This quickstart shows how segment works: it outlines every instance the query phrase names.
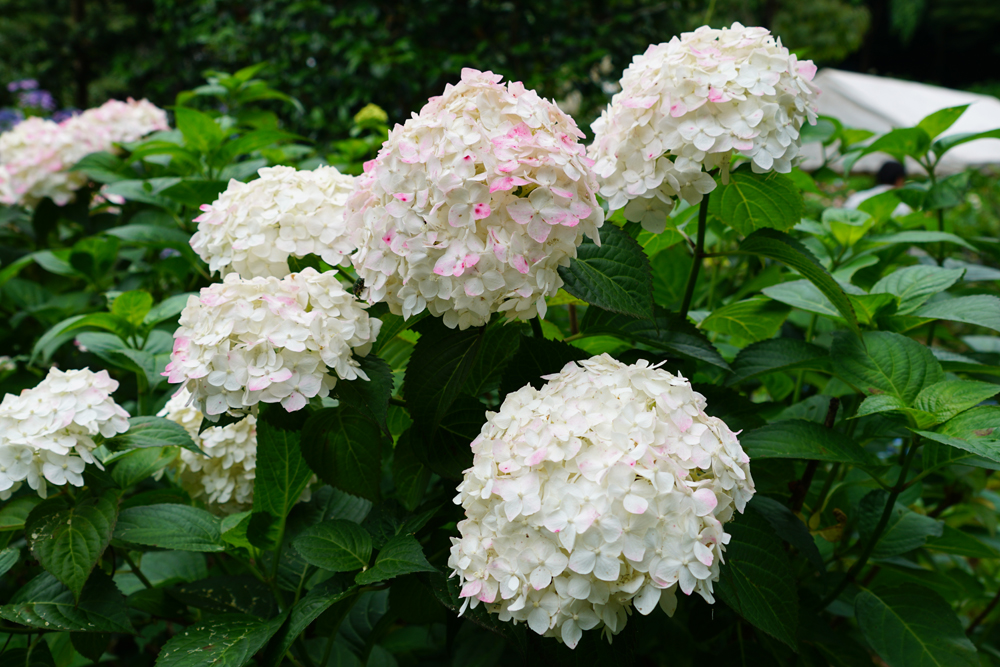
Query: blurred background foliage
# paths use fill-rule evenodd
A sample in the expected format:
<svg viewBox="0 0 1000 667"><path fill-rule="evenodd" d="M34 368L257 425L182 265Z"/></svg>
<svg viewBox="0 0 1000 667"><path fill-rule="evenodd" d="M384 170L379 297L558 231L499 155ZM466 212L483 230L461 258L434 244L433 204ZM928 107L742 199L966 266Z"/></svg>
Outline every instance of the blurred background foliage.
<svg viewBox="0 0 1000 667"><path fill-rule="evenodd" d="M355 113L371 101L387 111L390 123L401 122L457 77L462 67L489 69L518 80L563 103L585 130L613 92L623 67L647 46L705 23L718 27L735 21L772 27L789 47L819 64L995 93L1000 87L996 64L1000 58L1000 3L995 0L721 0L547 0L365 1L283 0L0 0L0 81L34 78L64 107L85 108L111 97L147 97L159 105L169 105L178 93L201 84L205 70L233 71L253 63L268 62L275 86L295 96L305 111L293 114L290 129L322 143L345 134ZM0 108L12 101L0 97Z"/></svg>

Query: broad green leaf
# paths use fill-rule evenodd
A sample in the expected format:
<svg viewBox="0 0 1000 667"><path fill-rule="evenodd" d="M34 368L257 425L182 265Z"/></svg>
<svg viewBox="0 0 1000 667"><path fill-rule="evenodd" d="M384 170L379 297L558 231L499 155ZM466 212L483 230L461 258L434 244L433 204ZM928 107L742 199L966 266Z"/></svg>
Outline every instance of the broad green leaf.
<svg viewBox="0 0 1000 667"><path fill-rule="evenodd" d="M840 245L849 247L857 243L874 224L876 220L867 213L861 210L837 208L828 208L823 212L821 221L829 226L834 237Z"/></svg>
<svg viewBox="0 0 1000 667"><path fill-rule="evenodd" d="M373 500L378 500L381 477L381 433L377 424L358 412L345 408L334 408L319 411L310 416L303 429L301 449L303 457L313 471L325 482L346 492Z"/></svg>
<svg viewBox="0 0 1000 667"><path fill-rule="evenodd" d="M866 199L858 205L858 210L863 211L871 216L877 224L891 218L901 203L898 195L899 189L892 189L874 196Z"/></svg>
<svg viewBox="0 0 1000 667"><path fill-rule="evenodd" d="M822 557L806 524L800 519L787 507L774 499L761 495L756 495L748 506L767 520L774 532L808 559L818 572L822 572L826 569Z"/></svg>
<svg viewBox="0 0 1000 667"><path fill-rule="evenodd" d="M889 667L979 667L975 646L966 638L962 625L949 604L937 594L928 590L910 586L883 590L862 590L855 599L855 612L859 627L870 645Z"/></svg>
<svg viewBox="0 0 1000 667"><path fill-rule="evenodd" d="M528 328L523 325L508 323L499 319L487 327L477 358L460 392L478 397L497 389L503 374L510 360L516 353L521 340L528 340L523 334Z"/></svg>
<svg viewBox="0 0 1000 667"><path fill-rule="evenodd" d="M472 466L473 458L469 444L477 437L486 419L485 407L479 399L462 393L458 397L440 423L432 438L420 425L419 420L407 430L415 457L431 471L448 479L461 480L464 470Z"/></svg>
<svg viewBox="0 0 1000 667"><path fill-rule="evenodd" d="M253 513L266 512L280 521L285 519L293 506L297 503L312 476L312 472L302 454L300 447L300 436L299 432L280 429L263 419L258 421L256 426L257 448L256 473L254 481Z"/></svg>
<svg viewBox="0 0 1000 667"><path fill-rule="evenodd" d="M516 352L505 369L500 388L500 395L505 396L529 384L538 390L545 382L541 376L557 373L568 363L585 359L589 356L581 349L560 341L527 337L522 337Z"/></svg>
<svg viewBox="0 0 1000 667"><path fill-rule="evenodd" d="M850 302L843 290L824 267L816 259L814 255L799 242L786 234L771 229L762 229L748 236L740 245L739 252L758 255L776 260L797 271L816 286L833 305L854 332L859 332L856 317Z"/></svg>
<svg viewBox="0 0 1000 667"><path fill-rule="evenodd" d="M237 138L227 141L220 147L212 161L216 166L223 166L232 162L238 157L282 142L292 141L301 138L294 134L274 129L259 129L247 133Z"/></svg>
<svg viewBox="0 0 1000 667"><path fill-rule="evenodd" d="M790 309L783 304L764 297L755 297L750 299L729 304L715 310L699 324L700 328L711 331L728 334L752 342L756 342L773 338L787 317Z"/></svg>
<svg viewBox="0 0 1000 667"><path fill-rule="evenodd" d="M9 547L4 549L0 550L0 577L7 573L20 559L20 548Z"/></svg>
<svg viewBox="0 0 1000 667"><path fill-rule="evenodd" d="M798 608L798 596L793 578L786 576L791 569L788 557L767 521L756 513L750 511L727 526L731 539L726 549L725 560L716 589L721 600L754 626L778 639L794 649L797 644Z"/></svg>
<svg viewBox="0 0 1000 667"><path fill-rule="evenodd" d="M0 532L5 531L18 530L24 528L25 522L28 516L35 506L41 503L42 499L35 495L20 497L4 502L0 509Z"/></svg>
<svg viewBox="0 0 1000 667"><path fill-rule="evenodd" d="M355 594L355 589L350 579L343 577L334 577L315 586L300 600L290 610L287 621L275 635L268 645L260 664L264 667L277 667L295 640L309 625L334 604Z"/></svg>
<svg viewBox="0 0 1000 667"><path fill-rule="evenodd" d="M884 315L895 312L896 298L890 294L876 294L860 295L848 294L848 297L857 315L860 322L866 325L871 325L875 323L876 319Z"/></svg>
<svg viewBox="0 0 1000 667"><path fill-rule="evenodd" d="M968 142L987 138L1000 139L1000 128L981 132L963 133L956 134L940 138L934 145L934 151L939 158L945 153L953 148Z"/></svg>
<svg viewBox="0 0 1000 667"><path fill-rule="evenodd" d="M922 430L914 431L922 436L938 443L959 449L1000 464L1000 406L978 406L957 415L938 428L937 432Z"/></svg>
<svg viewBox="0 0 1000 667"><path fill-rule="evenodd" d="M929 189L923 205L924 210L948 209L961 204L965 201L965 195L969 187L970 171L965 171L947 177L933 184Z"/></svg>
<svg viewBox="0 0 1000 667"><path fill-rule="evenodd" d="M855 417L861 417L873 414L888 412L906 413L907 406L899 397L889 394L875 394L866 397L857 410Z"/></svg>
<svg viewBox="0 0 1000 667"><path fill-rule="evenodd" d="M913 127L893 130L881 136L869 145L862 151L863 155L879 152L883 152L893 156L900 161L907 157L918 159L924 156L930 148L931 138L922 127Z"/></svg>
<svg viewBox="0 0 1000 667"><path fill-rule="evenodd" d="M108 230L107 234L115 236L128 244L132 244L144 246L164 247L182 251L190 250L190 235L180 229L163 227L158 225L137 223L122 226Z"/></svg>
<svg viewBox="0 0 1000 667"><path fill-rule="evenodd" d="M84 657L98 664L102 656L107 648L111 638L110 633L84 633L78 632L70 634L70 640L73 648Z"/></svg>
<svg viewBox="0 0 1000 667"><path fill-rule="evenodd" d="M224 132L216 120L204 113L187 107L176 107L174 111L177 128L183 134L187 147L202 153L206 153L218 146L223 140L225 136Z"/></svg>
<svg viewBox="0 0 1000 667"><path fill-rule="evenodd" d="M242 667L250 662L254 656L280 628L285 619L284 613L268 621L244 614L224 614L212 618L189 628L168 640L163 646L155 663L156 667L203 667L208 664L217 667Z"/></svg>
<svg viewBox="0 0 1000 667"><path fill-rule="evenodd" d="M888 394L896 397L909 407L923 388L943 380L943 372L939 363L927 347L914 340L899 334L884 332L866 332L862 339L853 336L843 335L835 337L830 353L834 372L842 379L867 394Z"/></svg>
<svg viewBox="0 0 1000 667"><path fill-rule="evenodd" d="M123 318L128 321L134 326L141 324L153 305L153 298L148 292L140 290L135 290L123 293L116 298L112 304L111 311L113 314Z"/></svg>
<svg viewBox="0 0 1000 667"><path fill-rule="evenodd" d="M146 326L153 326L164 321L173 319L177 317L186 305L191 296L197 296L190 293L177 294L167 298L162 302L152 307L145 317L143 323Z"/></svg>
<svg viewBox="0 0 1000 667"><path fill-rule="evenodd" d="M1000 297L988 295L975 295L958 297L926 304L913 313L920 317L961 322L989 328L1000 332Z"/></svg>
<svg viewBox="0 0 1000 667"><path fill-rule="evenodd" d="M916 230L909 230L886 235L869 236L864 239L864 247L875 246L885 246L899 244L952 243L966 248L975 252L976 248L960 237L948 232Z"/></svg>
<svg viewBox="0 0 1000 667"><path fill-rule="evenodd" d="M878 460L849 437L835 429L828 429L818 423L797 419L776 422L741 434L740 443L752 460L756 458L784 458L814 460L847 463L870 469L878 466Z"/></svg>
<svg viewBox="0 0 1000 667"><path fill-rule="evenodd" d="M126 433L115 436L105 441L105 445L111 450L137 448L152 448L170 446L178 446L200 454L204 454L197 446L187 431L178 423L162 417L147 416L129 417L129 429Z"/></svg>
<svg viewBox="0 0 1000 667"><path fill-rule="evenodd" d="M678 310L682 302L691 265L692 258L690 254L685 248L679 246L661 252L650 260L651 265L654 300L657 305L669 310Z"/></svg>
<svg viewBox="0 0 1000 667"><path fill-rule="evenodd" d="M203 205L211 203L217 199L220 193L226 190L228 182L223 180L211 180L191 178L185 178L161 191L161 195L192 208L198 208Z"/></svg>
<svg viewBox="0 0 1000 667"><path fill-rule="evenodd" d="M77 315L64 320L50 329L37 340L32 351L32 360L47 363L58 348L71 339L77 331L95 329L103 329L124 338L131 333L132 328L129 322L125 319L110 313L92 313L84 315Z"/></svg>
<svg viewBox="0 0 1000 667"><path fill-rule="evenodd" d="M427 436L431 437L466 382L474 366L487 328L459 330L447 328L438 317L423 320L417 328L421 336L414 349L406 369L403 391L410 414L427 432Z"/></svg>
<svg viewBox="0 0 1000 667"><path fill-rule="evenodd" d="M70 589L77 601L91 572L110 542L118 513L118 495L116 490L108 490L101 494L87 497L78 501L75 506L70 506L64 498L56 497L37 506L28 516L25 527L25 534L32 552L44 568Z"/></svg>
<svg viewBox="0 0 1000 667"><path fill-rule="evenodd" d="M642 343L661 350L671 352L716 366L729 371L729 366L706 336L687 320L656 307L656 320L642 320L614 314L597 308L588 308L581 324L581 330L588 334L608 334Z"/></svg>
<svg viewBox="0 0 1000 667"><path fill-rule="evenodd" d="M123 597L109 577L99 570L91 574L77 604L71 591L48 572L43 572L16 591L8 604L0 606L0 618L20 624L50 630L93 632L109 632L134 634Z"/></svg>
<svg viewBox="0 0 1000 667"><path fill-rule="evenodd" d="M763 294L774 300L805 311L822 315L838 321L843 321L842 315L828 298L813 284L806 280L797 280L767 287L762 290Z"/></svg>
<svg viewBox="0 0 1000 667"><path fill-rule="evenodd" d="M179 584L170 589L170 596L188 606L216 613L240 613L266 619L273 615L275 603L273 596L265 583L250 575L231 576L227 575L207 578L192 582Z"/></svg>
<svg viewBox="0 0 1000 667"><path fill-rule="evenodd" d="M348 405L368 416L383 428L387 430L386 419L389 401L393 392L393 374L389 364L374 354L369 354L364 357L354 357L360 363L360 369L368 376L368 380L361 378L351 381L339 380L335 387L336 398L343 404Z"/></svg>
<svg viewBox="0 0 1000 667"><path fill-rule="evenodd" d="M565 283L562 289L588 303L613 312L639 317L652 317L653 300L651 271L648 258L636 241L623 231L612 225L606 225L601 231L601 246L596 244L588 238L578 247L577 256L568 267L559 267L559 273Z"/></svg>
<svg viewBox="0 0 1000 667"><path fill-rule="evenodd" d="M104 278L117 261L120 242L117 237L101 235L89 237L83 239L74 244L69 257L69 263L78 271L96 283Z"/></svg>
<svg viewBox="0 0 1000 667"><path fill-rule="evenodd" d="M945 108L934 112L923 118L916 126L924 130L931 140L935 139L942 133L949 129L964 113L970 104L963 105Z"/></svg>
<svg viewBox="0 0 1000 667"><path fill-rule="evenodd" d="M307 529L296 538L293 546L307 562L323 569L335 572L347 572L367 567L372 553L372 538L366 530L353 521L333 519L329 520Z"/></svg>
<svg viewBox="0 0 1000 667"><path fill-rule="evenodd" d="M942 536L929 538L924 546L929 549L946 553L950 553L971 558L991 559L1000 558L1000 551L980 540L971 534L944 524Z"/></svg>
<svg viewBox="0 0 1000 667"><path fill-rule="evenodd" d="M944 523L912 511L897 501L890 514L888 522L880 536L872 555L876 558L888 558L909 552L923 545L929 538L942 536ZM858 529L865 541L870 540L885 508L889 495L885 490L874 490L865 495L859 504L857 511Z"/></svg>
<svg viewBox="0 0 1000 667"><path fill-rule="evenodd" d="M922 428L947 421L956 415L969 409L993 397L1000 392L1000 385L970 380L945 380L924 388L916 398L913 407L918 410L932 414L935 420L931 423L919 424Z"/></svg>
<svg viewBox="0 0 1000 667"><path fill-rule="evenodd" d="M431 471L421 463L412 447L410 430L406 429L398 438L394 449L392 470L393 484L398 499L402 505L412 512L419 505L427 488L431 475Z"/></svg>
<svg viewBox="0 0 1000 667"><path fill-rule="evenodd" d="M110 183L135 177L135 173L117 156L107 152L97 152L86 155L68 171L74 172L78 171L83 172L91 180L100 183Z"/></svg>
<svg viewBox="0 0 1000 667"><path fill-rule="evenodd" d="M888 293L899 297L900 302L896 313L902 315L913 313L933 295L945 291L962 277L965 269L946 269L934 266L917 265L899 269L879 280L871 289L871 294Z"/></svg>
<svg viewBox="0 0 1000 667"><path fill-rule="evenodd" d="M175 504L160 504L126 508L120 512L113 538L128 543L184 551L207 552L218 552L226 550L221 538L221 519L206 511L190 506Z"/></svg>
<svg viewBox="0 0 1000 667"><path fill-rule="evenodd" d="M148 204L170 210L176 209L177 205L171 200L159 194L164 190L174 185L182 179L175 177L123 180L105 186L104 190L106 194L119 195L128 201Z"/></svg>
<svg viewBox="0 0 1000 667"><path fill-rule="evenodd" d="M137 484L163 469L177 458L177 451L171 447L161 447L136 450L127 453L121 458L117 459L111 471L111 475L120 488L127 489Z"/></svg>
<svg viewBox="0 0 1000 667"><path fill-rule="evenodd" d="M379 552L374 565L370 568L358 574L355 580L360 585L366 585L382 581L413 572L436 572L437 570L426 560L419 542L411 535L398 535L385 544Z"/></svg>
<svg viewBox="0 0 1000 667"><path fill-rule="evenodd" d="M789 177L772 171L765 174L757 174L747 169L731 172L728 184L720 185L711 195L709 202L710 212L745 237L758 229L771 228L786 232L799 222L804 212L804 205L801 194Z"/></svg>
<svg viewBox="0 0 1000 667"><path fill-rule="evenodd" d="M829 372L830 365L829 352L822 348L799 339L783 338L776 338L755 343L742 349L731 365L733 372L725 384L732 385L768 373L779 371L806 370Z"/></svg>

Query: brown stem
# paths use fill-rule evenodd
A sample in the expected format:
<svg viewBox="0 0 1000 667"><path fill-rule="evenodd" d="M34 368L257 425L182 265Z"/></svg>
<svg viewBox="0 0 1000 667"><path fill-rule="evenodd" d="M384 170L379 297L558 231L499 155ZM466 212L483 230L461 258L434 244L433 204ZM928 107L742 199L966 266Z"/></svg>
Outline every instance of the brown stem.
<svg viewBox="0 0 1000 667"><path fill-rule="evenodd" d="M974 631L996 607L1000 601L1000 588L987 606L972 622L966 630L966 635L971 636Z"/></svg>
<svg viewBox="0 0 1000 667"><path fill-rule="evenodd" d="M790 507L793 513L799 513L801 510L818 467L818 461L813 460L808 463L801 479L791 484L792 490L792 496ZM832 429L834 425L840 402L838 398L834 397L830 401L827 415L824 422L824 426L828 429Z"/></svg>
<svg viewBox="0 0 1000 667"><path fill-rule="evenodd" d="M571 336L579 333L579 329L577 317L577 310L575 304L569 304L568 309L570 332Z"/></svg>

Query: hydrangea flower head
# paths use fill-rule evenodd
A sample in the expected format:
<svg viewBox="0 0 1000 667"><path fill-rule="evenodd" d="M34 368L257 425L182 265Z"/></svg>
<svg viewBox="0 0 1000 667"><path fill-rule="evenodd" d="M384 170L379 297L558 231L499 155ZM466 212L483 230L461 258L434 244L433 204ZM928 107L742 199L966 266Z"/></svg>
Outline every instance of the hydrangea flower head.
<svg viewBox="0 0 1000 667"><path fill-rule="evenodd" d="M48 197L61 207L74 199L76 190L85 185L88 179L83 172L73 172L67 171L87 154L92 151L88 144L78 141L73 132L67 130L64 124L60 124L37 117L31 117L15 125L11 130L0 135L0 204L34 207L44 198Z"/></svg>
<svg viewBox="0 0 1000 667"><path fill-rule="evenodd" d="M126 102L115 100L109 100L99 107L89 109L67 120L67 127L77 136L78 140L89 144L91 152L106 151L111 152L115 150L114 144L133 142L155 131L169 129L166 112L145 99L137 101L129 97Z"/></svg>
<svg viewBox="0 0 1000 667"><path fill-rule="evenodd" d="M309 268L282 278L260 277L245 281L235 273L191 296L180 317L170 361L164 374L171 383L183 383L193 396L191 403L211 420L228 411L241 415L257 403L281 403L289 412L303 408L309 398L328 395L337 380L368 379L354 355L365 357L378 334L382 321L369 317L362 304L346 292L333 271L321 273Z"/></svg>
<svg viewBox="0 0 1000 667"><path fill-rule="evenodd" d="M203 500L211 511L224 515L249 510L252 506L257 452L256 429L257 421L255 415L248 415L236 423L205 428L199 435L203 414L190 404L192 396L184 388L172 397L158 414L182 425L205 455L180 448L176 465L178 482L193 498ZM308 500L310 493L308 486L302 500Z"/></svg>
<svg viewBox="0 0 1000 667"><path fill-rule="evenodd" d="M233 180L214 203L202 206L202 215L195 219L200 225L191 240L191 246L209 265L211 271L224 274L234 272L247 279L264 276L284 277L289 274L288 258L314 254L333 266L350 264L349 254L355 250L346 228L345 212L348 197L353 189L354 177L342 174L335 167L323 167L311 171L279 166L259 169L259 179L246 183Z"/></svg>
<svg viewBox="0 0 1000 667"><path fill-rule="evenodd" d="M92 452L96 447L94 436L110 437L128 431L128 413L114 402L110 395L119 385L105 370L95 373L87 369L63 371L53 368L41 383L19 395L7 394L0 403L0 499L8 499L24 480L44 498L47 494L47 482L61 487L68 483L78 487L84 485L82 473L87 463L103 468Z"/></svg>
<svg viewBox="0 0 1000 667"><path fill-rule="evenodd" d="M778 171L787 174L800 149L799 131L804 122L816 122L815 96L818 90L810 83L817 69L811 61L800 61L765 29L734 24L731 28L713 29L705 26L667 42L650 46L644 54L635 57L621 79L622 88L592 127L595 135L590 150L601 185L601 194L607 199L611 210L624 208L627 219L642 222L646 229L657 234L664 229L665 217L679 196L693 205L716 186L708 171L721 167L725 179L732 156L738 152L750 158L754 172Z"/></svg>
<svg viewBox="0 0 1000 667"><path fill-rule="evenodd" d="M349 205L350 224L359 250L353 259L368 301L386 301L391 311L407 318L426 309L451 328L483 325L493 312L504 312L509 319L527 319L545 312L545 296L554 294L563 283L556 269L568 264L585 235L597 241L604 214L595 197L597 184L583 146L577 141L583 136L572 119L553 104L517 82L501 83L498 75L465 68L459 84L449 86L402 126L395 126L377 157L368 163Z"/></svg>
<svg viewBox="0 0 1000 667"><path fill-rule="evenodd" d="M482 603L503 621L525 622L536 633L558 638L572 648L587 629L603 626L610 636L621 631L632 606L645 616L658 605L672 615L677 587L685 594L696 592L710 603L729 535L722 528L736 510L742 511L754 492L748 458L725 423L704 413L705 398L693 391L689 382L641 361L629 367L605 354L580 363L570 363L538 391L529 385L507 396L498 413L488 413L487 422L473 444L474 462L459 486L455 502L463 506L467 518L459 523L460 538L453 538L449 565L460 578L464 608Z"/></svg>

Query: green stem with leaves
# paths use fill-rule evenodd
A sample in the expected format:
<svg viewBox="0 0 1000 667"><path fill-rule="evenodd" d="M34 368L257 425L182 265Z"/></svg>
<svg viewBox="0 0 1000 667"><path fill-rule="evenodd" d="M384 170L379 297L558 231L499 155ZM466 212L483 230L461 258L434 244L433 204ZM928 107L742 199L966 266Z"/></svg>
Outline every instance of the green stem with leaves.
<svg viewBox="0 0 1000 667"><path fill-rule="evenodd" d="M681 318L686 318L691 305L695 288L703 259L706 255L704 249L709 199L710 195L706 194L701 201L698 214L698 227L691 268L680 311Z"/></svg>

